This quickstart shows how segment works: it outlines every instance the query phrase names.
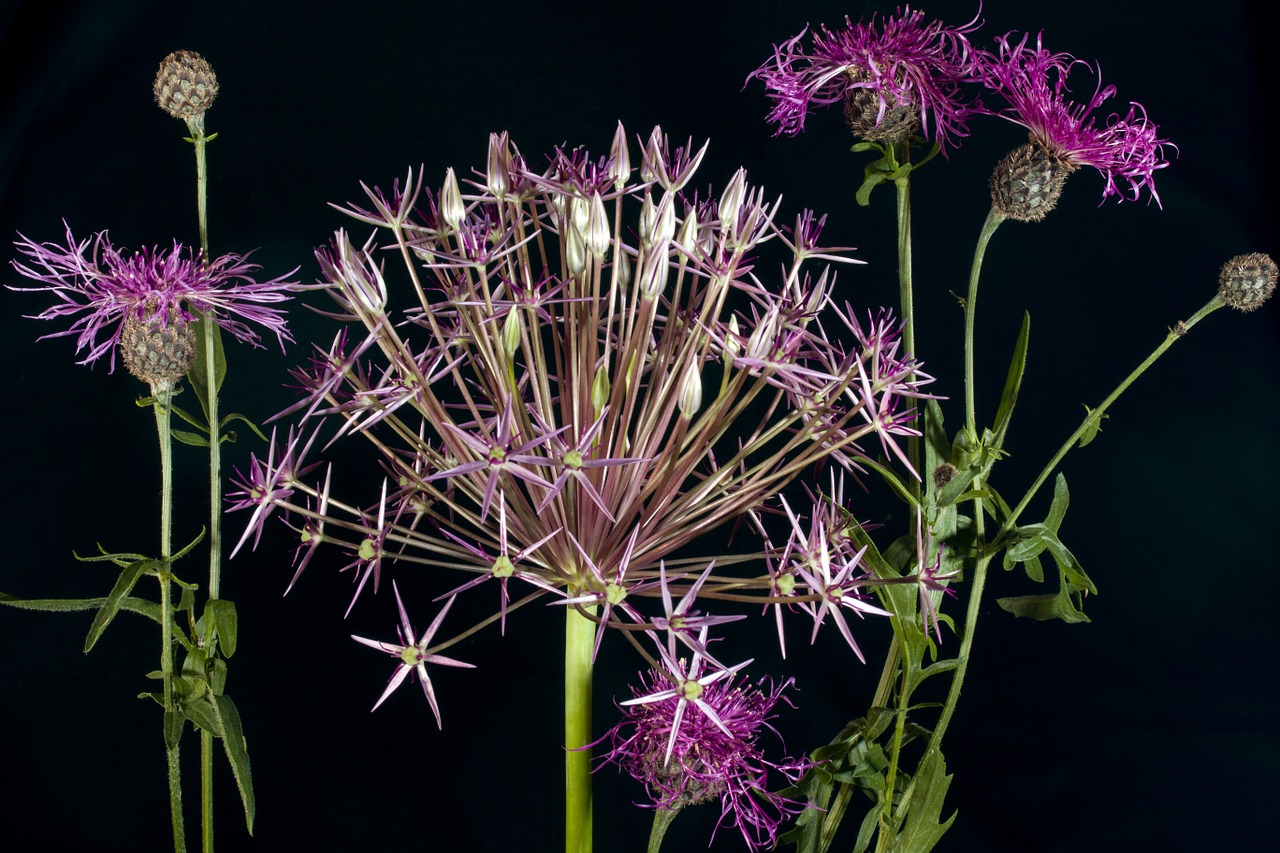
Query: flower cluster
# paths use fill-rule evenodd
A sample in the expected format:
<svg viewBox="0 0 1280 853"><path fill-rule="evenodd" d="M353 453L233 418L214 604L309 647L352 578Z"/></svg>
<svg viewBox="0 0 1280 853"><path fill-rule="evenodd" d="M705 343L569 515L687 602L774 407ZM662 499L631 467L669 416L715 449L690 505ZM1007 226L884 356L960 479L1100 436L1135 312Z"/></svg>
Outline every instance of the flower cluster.
<svg viewBox="0 0 1280 853"><path fill-rule="evenodd" d="M907 138L917 129L946 149L968 134L968 120L977 115L1001 116L1028 129L1032 142L1012 153L993 175L992 190L997 210L1009 218L1037 221L1055 205L1066 177L1080 166L1093 166L1104 178L1103 196L1136 199L1144 190L1159 203L1153 173L1166 165L1164 141L1140 104L1132 103L1125 115L1111 114L1100 127L1095 113L1115 94L1115 87L1098 85L1086 103L1073 102L1067 84L1068 73L1083 61L1044 49L1038 37L1034 47L1011 33L995 39L995 52L975 47L968 38L981 26L977 19L957 28L926 20L922 12L907 9L878 22L876 17L833 30L824 26L813 32L810 47L801 45L808 30L775 47L775 55L750 75L763 81L774 106L768 117L780 134L795 135L803 130L810 108L844 102L847 121L856 136L873 142L896 143ZM980 96L995 95L1008 104L1000 110L985 106Z"/></svg>
<svg viewBox="0 0 1280 853"><path fill-rule="evenodd" d="M544 169L534 170L503 133L491 137L487 167L468 185L449 169L437 193L412 172L388 192L366 188L367 201L343 210L378 233L360 242L341 229L317 255L342 331L293 374L302 397L280 415L296 421L266 457L240 473L233 508L253 511L241 543L256 537L275 509L299 535L298 573L322 542L346 550L355 600L393 567L461 572L438 596L493 594L493 624L537 599L576 609L597 624L596 651L608 634L623 637L653 666L676 672L678 653L693 654L711 682L736 673L709 654L707 632L747 616L702 611L713 600L796 611L819 625L830 618L856 648L841 612L882 613L863 598L878 582L851 552L833 569L807 551L783 590L768 562L800 562L799 550L772 548L764 535L739 546L725 536L742 519L755 519L742 530L764 534L761 515L781 512L783 489L814 469L856 470L872 449L885 461L907 459L897 442L917 433L913 407L930 378L900 345L898 324L883 311L865 317L832 301L833 263L853 263L846 250L820 246L822 219L804 211L790 228L777 224L779 209L739 171L717 197L685 192L706 149L672 144L658 127L642 142L638 169L633 168L627 135L619 125L608 157L594 158L582 149L557 149ZM320 485L306 456L322 437L367 439L377 451L381 471L374 501L339 500L333 493L343 472L327 469ZM376 646L402 657L399 679L433 661L413 640L402 614L402 644ZM723 687L749 718L764 701ZM760 258L770 248L783 261L777 274L765 276ZM847 523L848 509L834 515L823 498L812 512ZM403 287L391 287L387 261L402 266ZM456 639L436 639L432 655L449 648ZM717 553L692 554L715 540Z"/></svg>
<svg viewBox="0 0 1280 853"><path fill-rule="evenodd" d="M260 267L235 254L226 254L207 263L201 255L176 242L168 252L155 247L129 252L113 247L105 230L78 242L67 227L65 245L37 243L21 235L15 246L29 260L12 262L16 271L42 284L38 287L10 287L14 290L51 292L59 301L34 317L45 321L76 317L68 328L42 336L48 338L75 335L78 354L87 352L80 363L93 363L106 354L113 370L122 333L134 323L161 327L187 326L198 313L212 317L222 329L244 342L260 346L260 336L248 323L263 327L275 335L281 344L290 339L284 311L277 307L302 287L286 279L291 274L259 283L252 276Z"/></svg>

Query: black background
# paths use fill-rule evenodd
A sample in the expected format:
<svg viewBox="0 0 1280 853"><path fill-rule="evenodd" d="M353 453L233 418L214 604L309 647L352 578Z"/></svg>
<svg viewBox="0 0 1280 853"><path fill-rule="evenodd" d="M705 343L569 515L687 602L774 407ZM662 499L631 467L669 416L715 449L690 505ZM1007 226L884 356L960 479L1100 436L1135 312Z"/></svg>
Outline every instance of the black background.
<svg viewBox="0 0 1280 853"><path fill-rule="evenodd" d="M762 86L742 82L777 43L809 23L838 24L878 8L865 2L742 2L602 4L157 2L119 1L0 5L0 233L58 241L64 217L80 237L106 227L120 246L196 241L191 153L181 124L154 108L149 88L160 57L182 47L213 62L223 90L210 114L210 235L214 253L252 250L267 274L317 275L310 251L345 221L325 204L358 198L358 180L384 185L422 163L429 176L483 167L488 133L506 128L532 163L563 141L604 154L619 119L635 137L659 122L675 138L712 139L697 185L722 187L737 166L785 201L784 221L804 206L831 213L827 243L855 246L870 266L841 273L843 295L862 308L896 301L891 192L878 192L869 211L851 201L861 168L835 110L815 115L801 138L771 138ZM1260 849L1267 837L1280 747L1275 618L1274 493L1279 471L1280 312L1274 303L1248 317L1220 311L1193 331L1115 407L1101 438L1065 465L1074 501L1061 534L1101 588L1087 625L1029 624L987 605L959 712L945 744L958 818L942 850ZM1093 403L1212 293L1220 263L1244 251L1276 251L1275 166L1264 124L1274 121L1275 70L1265 17L1244 2L1030 3L989 0L978 44L1010 29L1044 30L1047 46L1101 62L1104 80L1143 104L1181 154L1156 180L1164 205L1098 203L1101 179L1087 168L1070 180L1061 207L1040 225L1005 224L988 253L980 317L979 406L991 410L1023 309L1033 316L1030 363L1001 481L1015 494ZM350 590L340 553L323 551L287 599L293 535L273 524L256 553L236 557L224 574L225 593L241 608L240 644L227 686L245 721L259 805L256 839L245 836L229 771L218 766L218 834L223 850L370 849L413 843L426 850L554 850L562 846L558 612L521 612L502 637L487 632L454 651L480 669L438 674L444 733L412 686L369 715L391 666L348 636L392 637L395 608L386 590L342 619ZM151 625L124 615L88 657L79 651L91 617L0 610L0 818L8 839L35 832L42 848L163 850L169 839L158 709L136 698L157 661ZM101 566L75 564L70 551L147 550L154 535L157 480L151 415L132 404L144 388L125 373L75 366L68 339L33 343L47 328L23 317L48 305L44 296L3 292L1 591L27 597L100 596L113 580ZM956 413L961 391L960 314L949 291L963 292L992 164L1024 139L1018 127L987 119L948 161L931 164L914 183L919 353ZM777 722L792 752L813 747L865 708L878 674L827 636L810 650L793 622L790 663L777 661L767 629L741 647L757 674L797 674L802 689ZM298 310L290 353L232 348L224 407L263 420L290 399L280 386L312 338L328 341L331 326ZM597 849L642 850L648 828L639 786L609 768L597 775ZM621 646L603 651L595 731L603 732L637 662ZM199 452L179 450L177 540L202 524ZM715 813L679 819L667 849L704 849ZM972 18L974 4L947 0L925 8L953 24ZM189 840L196 845L197 766L186 765ZM996 573L989 598L1028 591L1025 579ZM439 589L403 571L398 582L422 600ZM864 649L883 651L884 630L863 625ZM229 466L262 446L246 439L227 452ZM714 848L741 848L730 828ZM890 506L870 496L868 518Z"/></svg>

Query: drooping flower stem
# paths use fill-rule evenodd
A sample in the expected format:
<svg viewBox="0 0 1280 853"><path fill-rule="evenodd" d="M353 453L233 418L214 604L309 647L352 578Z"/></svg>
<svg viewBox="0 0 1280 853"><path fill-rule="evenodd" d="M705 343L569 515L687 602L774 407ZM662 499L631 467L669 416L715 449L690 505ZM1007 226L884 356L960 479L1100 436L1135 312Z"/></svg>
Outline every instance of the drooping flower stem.
<svg viewBox="0 0 1280 853"><path fill-rule="evenodd" d="M160 567L159 571L162 639L161 664L163 691L164 733L166 745L171 817L175 853L185 853L185 835L183 822L178 735L181 730L181 721L172 722L177 715L173 685L174 674L172 653L173 641L173 605L171 595L170 559L172 555L171 535L172 513L172 447L170 421L172 388L153 385L154 408L160 451L161 481Z"/></svg>
<svg viewBox="0 0 1280 853"><path fill-rule="evenodd" d="M566 610L565 654L565 724L566 772L565 783L566 805L566 853L590 853L592 845L591 751L585 747L591 742L592 657L597 626L574 608L569 606Z"/></svg>

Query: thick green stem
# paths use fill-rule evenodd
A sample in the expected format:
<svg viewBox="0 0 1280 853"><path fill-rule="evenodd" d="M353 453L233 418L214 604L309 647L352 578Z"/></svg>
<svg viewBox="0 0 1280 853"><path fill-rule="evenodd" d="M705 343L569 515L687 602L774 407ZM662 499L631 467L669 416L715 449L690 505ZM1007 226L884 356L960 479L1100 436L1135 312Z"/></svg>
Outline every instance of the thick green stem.
<svg viewBox="0 0 1280 853"><path fill-rule="evenodd" d="M566 853L590 853L592 846L591 752L586 747L591 740L592 656L597 626L574 608L566 608L565 657L565 735Z"/></svg>
<svg viewBox="0 0 1280 853"><path fill-rule="evenodd" d="M222 503L221 490L220 429L218 408L217 339L218 330L211 311L202 320L206 386L206 400L209 426L210 498L208 600L220 598L221 530ZM207 219L207 187L206 136L204 132L204 117L202 113L187 122L196 157L198 225L202 260L207 264L209 255ZM201 730L201 793L202 845L204 853L214 853L213 832L212 771L213 739L211 733ZM216 635L212 626L206 623L206 635L203 639L211 655L216 645Z"/></svg>
<svg viewBox="0 0 1280 853"><path fill-rule="evenodd" d="M155 400L154 408L160 451L161 481L160 568L159 574L162 636L161 667L163 690L164 731L166 745L171 821L176 853L185 853L185 835L182 812L179 749L177 739L170 736L170 720L178 713L174 697L173 638L173 610L170 575L172 508L172 448L170 419L172 388L151 386Z"/></svg>

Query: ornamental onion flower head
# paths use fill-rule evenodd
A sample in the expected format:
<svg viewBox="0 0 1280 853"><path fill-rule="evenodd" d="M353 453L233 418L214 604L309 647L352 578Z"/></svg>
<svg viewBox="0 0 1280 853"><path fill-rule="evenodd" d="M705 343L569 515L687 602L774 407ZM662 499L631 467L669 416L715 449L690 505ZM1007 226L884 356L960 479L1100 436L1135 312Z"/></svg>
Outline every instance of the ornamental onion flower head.
<svg viewBox="0 0 1280 853"><path fill-rule="evenodd" d="M775 105L767 119L776 125L776 134L795 135L802 131L811 106L844 103L846 119L855 136L871 141L892 143L904 140L919 129L926 137L946 147L955 147L957 137L967 136L967 118L973 107L961 91L962 84L977 81L976 56L967 36L981 25L976 19L960 27L947 27L939 21L925 21L924 12L907 7L881 19L852 23L847 17L844 29L814 31L808 52L801 45L808 29L775 48L775 56L750 75L763 81Z"/></svg>
<svg viewBox="0 0 1280 853"><path fill-rule="evenodd" d="M1280 272L1275 261L1266 254L1252 253L1234 257L1223 266L1219 278L1219 296L1230 306L1243 312L1252 311L1261 306L1274 293Z"/></svg>
<svg viewBox="0 0 1280 853"><path fill-rule="evenodd" d="M1144 188L1159 205L1160 201L1154 186L1154 172L1167 166L1163 148L1172 144L1158 136L1158 126L1149 120L1142 105L1132 102L1125 116L1113 112L1099 128L1094 112L1115 94L1115 86L1102 86L1100 80L1088 102L1072 102L1068 97L1067 76L1076 65L1088 65L1064 53L1051 53L1043 48L1040 36L1032 48L1026 34L1015 44L1012 33L997 38L998 52L980 52L985 85L1004 98L1008 106L1001 110L983 110L1028 128L1031 141L1008 155L997 167L990 183L996 212L1021 221L1040 221L1055 205L1067 176L1081 166L1092 166L1104 177L1103 200L1111 196L1136 200Z"/></svg>
<svg viewBox="0 0 1280 853"><path fill-rule="evenodd" d="M45 335L40 339L76 335L77 353L88 351L80 363L92 363L107 354L113 370L117 344L129 350L121 353L128 368L143 362L173 361L162 370L171 375L180 361L181 338L197 312L212 317L219 326L239 340L259 347L260 336L248 323L258 324L276 335L283 349L284 341L291 340L283 310L276 307L303 286L282 277L263 282L254 281L252 274L260 268L239 255L226 254L206 264L201 255L176 242L168 252L156 247L130 252L113 247L105 230L78 242L67 226L66 245L35 242L20 234L14 246L29 260L12 262L21 275L41 283L39 287L9 287L17 291L46 291L54 294L58 302L33 317L44 320L76 318L67 329Z"/></svg>
<svg viewBox="0 0 1280 853"><path fill-rule="evenodd" d="M620 127L606 156L560 147L534 169L504 133L493 136L481 168L448 170L443 182L413 172L386 191L366 187L366 200L340 209L376 232L366 240L341 230L317 254L334 318L346 329L293 373L303 398L276 417L296 417L290 440L241 477L236 509L253 509L243 541L255 540L272 508L303 538L299 569L320 539L350 554L355 597L404 567L432 575L443 595L487 596L494 608L485 621L499 627L520 608L539 600L577 609L596 622L595 646L604 652L604 637L668 631L681 647L706 652L686 629L740 618L706 609L754 593L767 598L774 580L762 572L760 540L733 542L729 532L749 514L777 510L782 490L827 462L854 467L867 457L859 443L877 441L888 459L906 458L895 442L914 432L912 410L929 378L900 346L900 326L881 313L869 329L830 303L836 264L857 263L844 248L821 246L822 218L801 213L796 231L776 222L779 206L740 171L722 191L687 191L706 147L669 140L660 127L632 142ZM339 496L347 480L340 463L314 483L299 439L318 430L329 440L368 440L388 487L364 498ZM798 591L797 608L834 592ZM694 552L719 538L716 554L701 560Z"/></svg>
<svg viewBox="0 0 1280 853"><path fill-rule="evenodd" d="M707 683L700 691L697 699L711 709L714 716L694 710L678 715L682 698L672 695L653 701L641 701L647 696L669 694L670 678L658 670L650 670L632 690L634 699L623 705L624 718L601 739L611 744L610 750L601 756L602 763L613 763L646 786L654 809L672 810L720 799L722 814L717 829L729 822L738 828L750 850L769 849L776 845L778 828L784 820L803 810L806 804L785 798L767 788L771 768L785 778L783 786L793 783L806 764L789 758L777 763L766 760L760 739L765 730L778 734L769 723L779 698L790 703L783 694L794 682L790 679L776 685L764 680L752 685L747 678L727 678Z"/></svg>

